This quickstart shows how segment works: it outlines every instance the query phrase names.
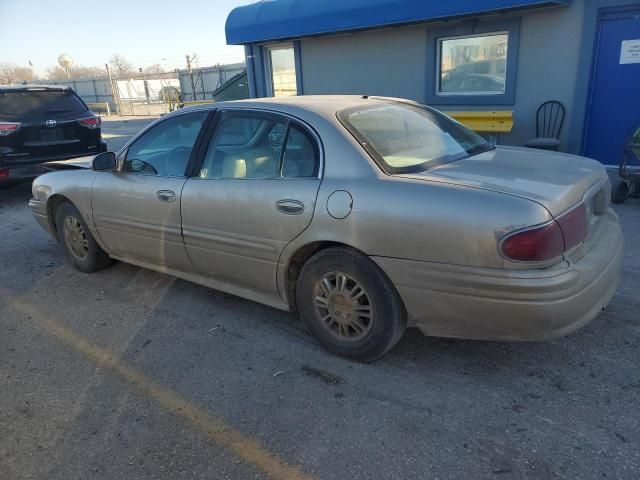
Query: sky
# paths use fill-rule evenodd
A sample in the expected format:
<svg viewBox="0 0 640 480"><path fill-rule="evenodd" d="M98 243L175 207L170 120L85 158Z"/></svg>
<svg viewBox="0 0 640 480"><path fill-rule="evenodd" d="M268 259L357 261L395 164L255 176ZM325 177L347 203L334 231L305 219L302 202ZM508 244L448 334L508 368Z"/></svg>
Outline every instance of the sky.
<svg viewBox="0 0 640 480"><path fill-rule="evenodd" d="M197 55L194 67L237 62L244 59L243 46L226 46L224 26L228 13L237 6L254 3L254 0L109 0L105 1L87 0L0 0L0 63L9 62L28 67L30 60L37 74L44 75L47 69L56 65L59 54L68 53L76 65L103 66L115 52L130 60L136 69L159 63L167 70L186 67L185 54Z"/></svg>

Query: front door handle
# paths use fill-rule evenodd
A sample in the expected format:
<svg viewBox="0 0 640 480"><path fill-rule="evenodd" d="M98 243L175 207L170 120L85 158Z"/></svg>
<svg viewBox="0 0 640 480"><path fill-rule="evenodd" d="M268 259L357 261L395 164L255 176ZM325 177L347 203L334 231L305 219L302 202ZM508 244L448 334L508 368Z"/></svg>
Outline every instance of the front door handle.
<svg viewBox="0 0 640 480"><path fill-rule="evenodd" d="M298 215L304 212L304 204L300 201L289 199L283 199L285 200L280 200L276 202L276 208L279 212L290 215Z"/></svg>
<svg viewBox="0 0 640 480"><path fill-rule="evenodd" d="M160 190L155 193L157 194L156 195L157 199L163 202L168 203L174 202L176 199L176 193L170 190Z"/></svg>

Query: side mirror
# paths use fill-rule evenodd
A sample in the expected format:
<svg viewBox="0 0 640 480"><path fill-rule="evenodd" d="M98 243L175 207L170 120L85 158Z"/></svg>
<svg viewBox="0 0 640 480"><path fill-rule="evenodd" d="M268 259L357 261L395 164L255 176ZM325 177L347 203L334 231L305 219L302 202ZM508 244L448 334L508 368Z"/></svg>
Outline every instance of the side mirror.
<svg viewBox="0 0 640 480"><path fill-rule="evenodd" d="M92 164L92 169L96 171L111 171L115 169L117 164L115 153L109 151L101 153L94 157Z"/></svg>

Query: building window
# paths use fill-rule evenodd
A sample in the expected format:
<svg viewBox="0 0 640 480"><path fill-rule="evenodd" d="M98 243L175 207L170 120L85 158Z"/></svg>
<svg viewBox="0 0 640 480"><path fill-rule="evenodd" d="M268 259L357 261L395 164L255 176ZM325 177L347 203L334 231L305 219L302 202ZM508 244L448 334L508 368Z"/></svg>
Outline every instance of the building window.
<svg viewBox="0 0 640 480"><path fill-rule="evenodd" d="M438 75L437 95L501 95L505 94L506 76L506 70L509 36L508 32L481 35L465 36L438 39Z"/></svg>
<svg viewBox="0 0 640 480"><path fill-rule="evenodd" d="M520 18L510 19L464 22L427 30L428 46L427 52L428 60L426 102L433 105L489 106L514 105L515 97Z"/></svg>
<svg viewBox="0 0 640 480"><path fill-rule="evenodd" d="M296 66L294 46L290 44L266 47L267 59L267 75L269 92L270 96L279 97L292 96L297 95L297 89Z"/></svg>

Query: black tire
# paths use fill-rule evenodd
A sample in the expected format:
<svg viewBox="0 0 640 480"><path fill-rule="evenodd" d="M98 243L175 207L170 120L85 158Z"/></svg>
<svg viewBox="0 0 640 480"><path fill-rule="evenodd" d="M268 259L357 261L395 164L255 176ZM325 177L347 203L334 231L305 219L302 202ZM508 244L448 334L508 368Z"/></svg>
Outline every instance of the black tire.
<svg viewBox="0 0 640 480"><path fill-rule="evenodd" d="M406 310L395 288L380 268L365 256L351 249L340 247L333 247L321 251L312 256L304 265L297 280L296 301L300 315L312 333L323 347L334 354L363 362L371 362L381 357L393 347L401 338L406 328ZM322 291L321 280L330 279L333 274L342 274L358 293L355 284L364 290L365 301L364 309L372 309L370 319L357 317L359 329L362 325L361 320L365 320L367 324L365 330L358 332L355 328L340 326L333 316L329 321L322 322L321 315L324 303L318 303L317 293ZM351 311L354 300L344 301L344 296L334 292L332 304L335 308L335 296L343 297L338 300ZM353 313L344 313L343 321L348 322ZM355 339L346 339L347 332L354 335ZM338 338L344 331L344 337ZM332 330L331 325L339 332ZM329 313L329 305L325 310ZM346 290L344 286L340 291ZM328 327L327 322L332 322Z"/></svg>
<svg viewBox="0 0 640 480"><path fill-rule="evenodd" d="M55 223L59 241L63 248L67 257L71 263L76 269L85 273L92 273L107 267L114 262L102 249L97 243L91 233L86 223L77 209L70 202L65 202L56 209L55 216ZM86 254L84 257L76 255L65 238L66 220L70 219L71 222L76 221L81 229L82 234L86 240Z"/></svg>
<svg viewBox="0 0 640 480"><path fill-rule="evenodd" d="M621 180L617 184L612 191L611 200L614 204L621 204L628 198L629 194L629 187L627 183Z"/></svg>

